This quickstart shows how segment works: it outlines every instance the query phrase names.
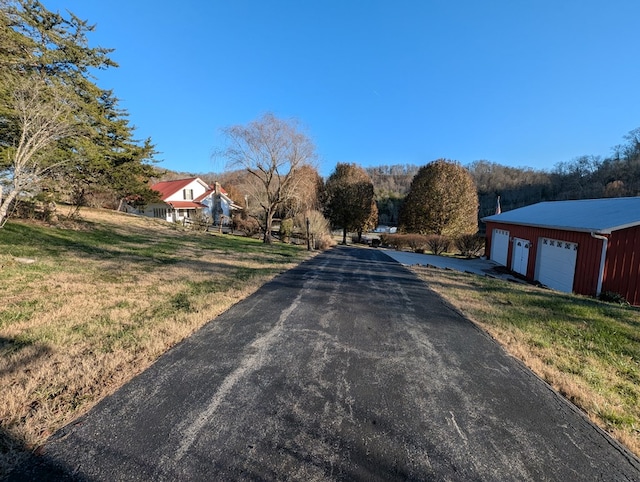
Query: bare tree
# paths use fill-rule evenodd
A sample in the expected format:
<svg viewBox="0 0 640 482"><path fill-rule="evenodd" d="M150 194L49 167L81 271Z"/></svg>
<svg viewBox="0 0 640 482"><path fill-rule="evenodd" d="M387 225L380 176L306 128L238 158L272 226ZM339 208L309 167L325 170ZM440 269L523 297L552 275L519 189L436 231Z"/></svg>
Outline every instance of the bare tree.
<svg viewBox="0 0 640 482"><path fill-rule="evenodd" d="M0 166L0 228L6 221L11 203L22 193L32 193L45 173L55 166L46 156L59 140L76 135L81 128L73 105L54 84L41 79L36 75L18 78L9 74L2 77L2 84L10 93L0 107L3 117L2 127L12 130L11 135L2 136L7 157L6 162ZM1 196L6 188L7 196Z"/></svg>
<svg viewBox="0 0 640 482"><path fill-rule="evenodd" d="M260 222L263 233L263 242L271 243L271 228L274 215L284 204L298 197L298 190L303 183L299 183L298 171L311 164L316 157L314 144L307 135L300 131L297 122L293 120L287 121L276 118L273 114L268 113L247 125L234 125L223 130L228 142L227 146L222 153L228 159L228 167L245 169L250 175L244 187L248 196L248 212Z"/></svg>

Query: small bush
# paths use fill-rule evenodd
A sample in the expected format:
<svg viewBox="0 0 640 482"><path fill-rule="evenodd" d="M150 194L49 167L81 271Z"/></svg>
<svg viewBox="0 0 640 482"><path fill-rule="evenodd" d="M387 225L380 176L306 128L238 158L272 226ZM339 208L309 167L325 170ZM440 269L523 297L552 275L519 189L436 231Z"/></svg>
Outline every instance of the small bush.
<svg viewBox="0 0 640 482"><path fill-rule="evenodd" d="M240 218L236 218L234 221L234 229L239 231L243 233L247 237L252 237L256 235L260 232L260 226L257 220L253 218L248 218L244 219Z"/></svg>
<svg viewBox="0 0 640 482"><path fill-rule="evenodd" d="M476 234L467 234L456 238L455 243L456 248L460 251L460 254L468 258L471 258L478 255L484 247L485 241L483 237Z"/></svg>
<svg viewBox="0 0 640 482"><path fill-rule="evenodd" d="M381 235L381 241L383 245L397 250L402 250L408 246L408 242L407 235L401 234L391 234L385 233Z"/></svg>
<svg viewBox="0 0 640 482"><path fill-rule="evenodd" d="M294 219L288 218L281 221L279 233L281 241L289 243L294 230Z"/></svg>
<svg viewBox="0 0 640 482"><path fill-rule="evenodd" d="M189 225L192 230L199 231L206 231L210 225L210 221L209 217L204 214L201 209L196 211L196 213L188 220L190 221Z"/></svg>
<svg viewBox="0 0 640 482"><path fill-rule="evenodd" d="M448 251L451 243L449 239L445 236L437 235L432 235L427 238L426 243L430 251L435 255L440 255Z"/></svg>
<svg viewBox="0 0 640 482"><path fill-rule="evenodd" d="M392 239L390 237L393 235L386 233L382 233L380 236L381 245L387 247L391 247L391 243Z"/></svg>
<svg viewBox="0 0 640 482"><path fill-rule="evenodd" d="M323 215L320 211L312 210L305 213L298 214L293 220L293 236L297 235L301 245L307 243L307 225L308 227L308 234L310 238L310 244L315 249L324 250L336 244L332 237L329 221Z"/></svg>
<svg viewBox="0 0 640 482"><path fill-rule="evenodd" d="M600 294L599 299L606 302L613 303L621 305L631 305L624 297L625 296L615 292L607 291Z"/></svg>
<svg viewBox="0 0 640 482"><path fill-rule="evenodd" d="M322 233L313 237L313 241L314 249L319 250L325 250L331 247L336 245L336 242L330 234L326 233Z"/></svg>
<svg viewBox="0 0 640 482"><path fill-rule="evenodd" d="M20 200L19 202L15 202L10 209L10 213L15 208L15 213L18 218L27 219L34 219L47 222L56 221L57 217L56 211L57 209L56 203L50 200L43 201L37 198L36 199L24 200Z"/></svg>
<svg viewBox="0 0 640 482"><path fill-rule="evenodd" d="M403 236L405 236L405 240L407 244L413 252L419 253L423 253L427 244L428 237L418 234L408 234Z"/></svg>

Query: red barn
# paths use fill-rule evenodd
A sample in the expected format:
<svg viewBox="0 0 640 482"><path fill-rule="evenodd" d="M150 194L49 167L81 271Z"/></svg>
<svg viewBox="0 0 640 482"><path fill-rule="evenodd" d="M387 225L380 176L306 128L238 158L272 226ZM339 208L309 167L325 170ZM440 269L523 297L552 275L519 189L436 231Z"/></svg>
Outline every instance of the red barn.
<svg viewBox="0 0 640 482"><path fill-rule="evenodd" d="M487 226L486 251L491 259L522 275L527 279L560 291L596 296L603 292L613 292L621 295L633 305L640 305L640 197L631 197L549 202L544 202L483 218Z"/></svg>

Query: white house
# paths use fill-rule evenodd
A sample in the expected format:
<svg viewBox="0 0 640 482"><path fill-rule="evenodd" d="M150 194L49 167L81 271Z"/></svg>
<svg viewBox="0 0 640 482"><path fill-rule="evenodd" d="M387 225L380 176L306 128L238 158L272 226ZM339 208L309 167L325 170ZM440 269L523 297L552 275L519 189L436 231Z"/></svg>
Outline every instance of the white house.
<svg viewBox="0 0 640 482"><path fill-rule="evenodd" d="M182 222L186 219L194 218L198 210L215 224L230 224L232 211L242 209L230 199L225 191L218 183L212 188L198 177L171 181L165 181L154 184L151 188L160 193L161 202L153 203L146 206L143 213L146 216L164 219L171 222Z"/></svg>

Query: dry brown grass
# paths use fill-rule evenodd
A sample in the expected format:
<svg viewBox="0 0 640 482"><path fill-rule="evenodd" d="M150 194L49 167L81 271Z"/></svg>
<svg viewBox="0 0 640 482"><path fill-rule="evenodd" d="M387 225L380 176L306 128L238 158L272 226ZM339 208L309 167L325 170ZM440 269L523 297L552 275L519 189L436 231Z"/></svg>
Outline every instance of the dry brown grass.
<svg viewBox="0 0 640 482"><path fill-rule="evenodd" d="M83 223L69 224L66 229L39 227L36 232L50 239L35 247L27 238L23 247L14 242L0 257L2 304L0 308L0 385L2 389L0 408L0 476L19 460L24 451L36 447L55 431L83 413L147 367L169 348L254 291L278 273L294 266L308 255L306 251L290 247L264 247L250 240L183 231L156 220L126 216L111 211L82 210ZM69 234L69 228L92 234L97 229L120 236L112 242L83 241L81 234L57 245L56 250L48 251L47 246L57 243L56 237ZM31 264L15 260L23 254L36 262ZM27 234L31 225L22 225ZM7 233L0 230L0 238Z"/></svg>
<svg viewBox="0 0 640 482"><path fill-rule="evenodd" d="M640 361L638 357L640 333L640 311L634 308L611 306L587 298L551 292L532 286L515 284L498 280L484 279L473 275L416 266L413 271L445 299L499 342L508 353L524 362L530 369L587 414L589 418L640 457Z"/></svg>

